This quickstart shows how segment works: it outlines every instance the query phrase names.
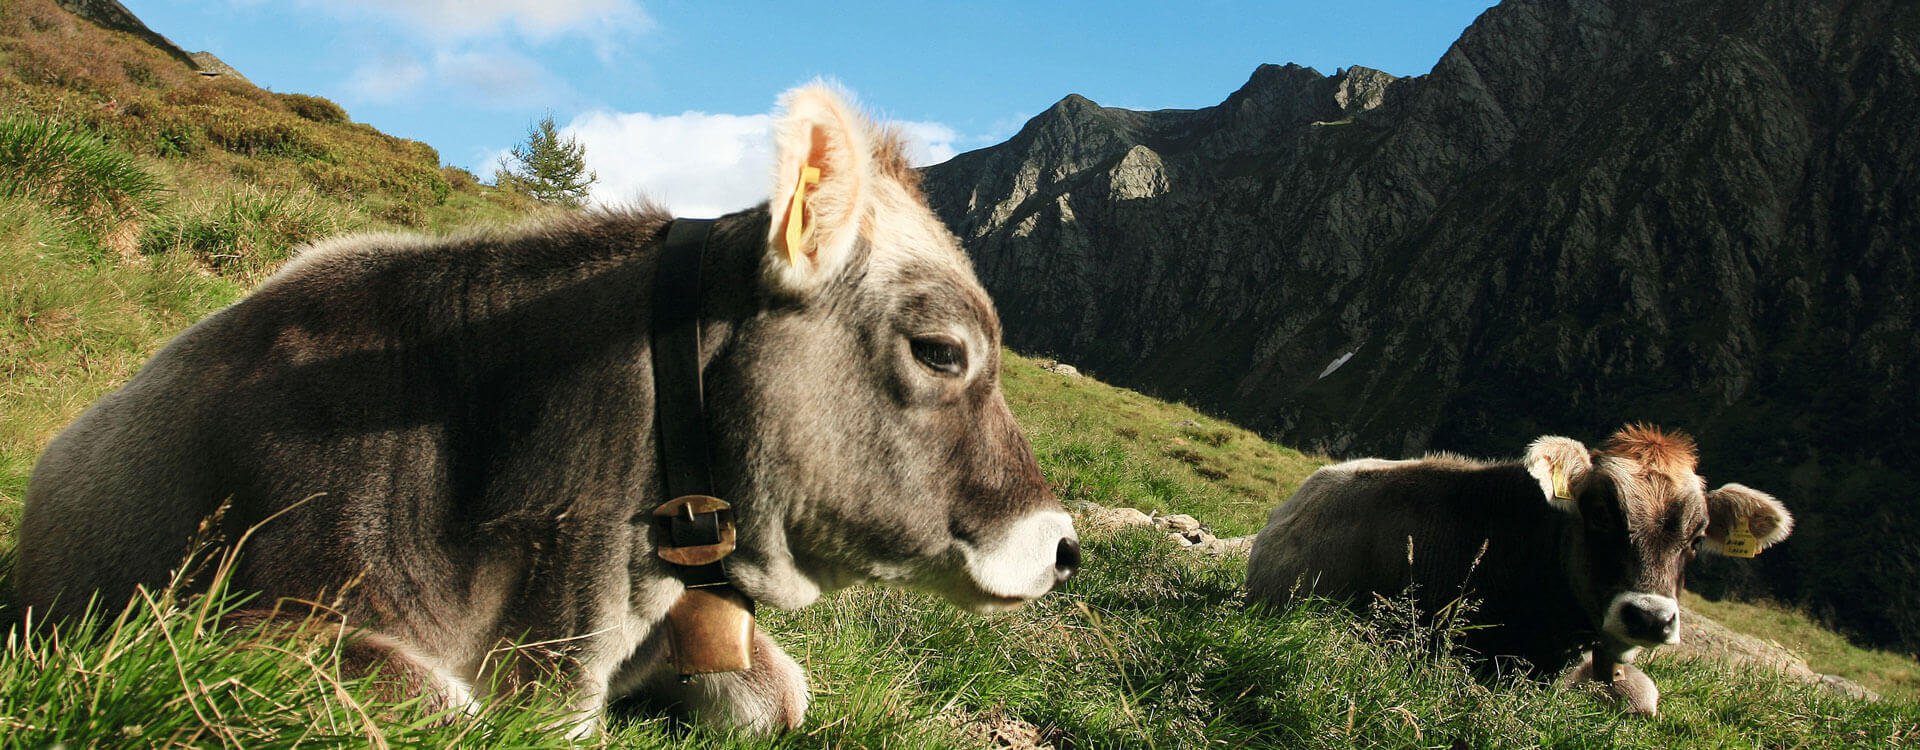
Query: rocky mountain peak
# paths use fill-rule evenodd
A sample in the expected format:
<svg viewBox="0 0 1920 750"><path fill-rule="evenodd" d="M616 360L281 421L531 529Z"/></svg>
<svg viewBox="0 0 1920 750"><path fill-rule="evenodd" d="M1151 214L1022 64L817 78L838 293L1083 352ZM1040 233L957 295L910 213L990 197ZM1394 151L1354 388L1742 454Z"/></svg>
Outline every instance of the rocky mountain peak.
<svg viewBox="0 0 1920 750"><path fill-rule="evenodd" d="M1361 66L1352 66L1336 72L1331 78L1334 85L1333 99L1343 112L1350 115L1377 108L1385 103L1387 92L1391 85L1400 79L1383 71Z"/></svg>
<svg viewBox="0 0 1920 750"><path fill-rule="evenodd" d="M1102 109L1100 105L1088 98L1078 93L1070 93L1061 99L1049 108L1048 113L1056 116L1073 118L1097 116Z"/></svg>

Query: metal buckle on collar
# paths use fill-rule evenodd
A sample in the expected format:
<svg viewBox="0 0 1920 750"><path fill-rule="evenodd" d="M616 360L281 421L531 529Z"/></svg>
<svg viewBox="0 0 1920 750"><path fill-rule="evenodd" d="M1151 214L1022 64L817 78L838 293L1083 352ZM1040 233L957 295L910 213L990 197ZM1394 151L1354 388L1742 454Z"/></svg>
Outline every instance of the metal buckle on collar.
<svg viewBox="0 0 1920 750"><path fill-rule="evenodd" d="M725 558L735 549L737 534L729 502L705 495L685 495L664 503L652 511L655 517L665 520L668 525L667 543L657 548L658 557L670 563L685 566L701 566L715 563Z"/></svg>

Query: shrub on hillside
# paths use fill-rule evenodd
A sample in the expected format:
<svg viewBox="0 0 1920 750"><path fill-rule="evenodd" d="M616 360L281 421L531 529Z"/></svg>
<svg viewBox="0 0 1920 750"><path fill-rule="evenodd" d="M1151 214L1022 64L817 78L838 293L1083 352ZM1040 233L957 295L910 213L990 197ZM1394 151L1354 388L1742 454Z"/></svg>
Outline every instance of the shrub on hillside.
<svg viewBox="0 0 1920 750"><path fill-rule="evenodd" d="M192 156L203 152L207 143L202 129L192 123L179 120L171 120L155 125L152 130L154 152L163 157L179 157Z"/></svg>
<svg viewBox="0 0 1920 750"><path fill-rule="evenodd" d="M324 123L348 123L348 114L340 105L323 97L294 93L283 93L276 96L294 114L306 120Z"/></svg>
<svg viewBox="0 0 1920 750"><path fill-rule="evenodd" d="M164 187L159 180L142 168L132 155L110 145L97 136L57 121L34 118L12 118L0 121L0 195L20 197L39 202L77 219L103 225L154 211Z"/></svg>
<svg viewBox="0 0 1920 750"><path fill-rule="evenodd" d="M455 166L446 166L441 168L441 175L453 190L465 191L473 189L479 185L479 181L476 175L466 169Z"/></svg>
<svg viewBox="0 0 1920 750"><path fill-rule="evenodd" d="M325 196L356 204L390 203L411 205L409 209L394 209L396 216L423 215L426 208L441 204L453 189L437 167L414 161L388 158L369 158L344 164L331 161L311 160L301 164L302 181ZM399 223L414 226L414 222L395 219Z"/></svg>
<svg viewBox="0 0 1920 750"><path fill-rule="evenodd" d="M145 230L139 246L145 254L185 253L216 272L250 281L263 277L288 258L294 246L357 227L359 223L352 210L324 200L310 193L246 188L206 201L196 202L160 216Z"/></svg>
<svg viewBox="0 0 1920 750"><path fill-rule="evenodd" d="M207 112L204 121L206 133L211 141L231 152L252 156L267 155L301 159L326 157L328 151L301 126L301 121L282 115L278 117L265 116L261 113L237 109L216 109Z"/></svg>

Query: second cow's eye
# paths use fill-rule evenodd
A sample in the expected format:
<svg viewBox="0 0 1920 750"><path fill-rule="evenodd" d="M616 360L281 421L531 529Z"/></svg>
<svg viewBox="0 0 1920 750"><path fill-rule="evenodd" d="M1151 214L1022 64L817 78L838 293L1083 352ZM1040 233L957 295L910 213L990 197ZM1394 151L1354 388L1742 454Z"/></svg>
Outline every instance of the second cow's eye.
<svg viewBox="0 0 1920 750"><path fill-rule="evenodd" d="M956 339L950 336L936 334L915 337L911 339L910 346L913 355L920 363L939 374L949 376L958 376L966 371L966 352L964 346Z"/></svg>

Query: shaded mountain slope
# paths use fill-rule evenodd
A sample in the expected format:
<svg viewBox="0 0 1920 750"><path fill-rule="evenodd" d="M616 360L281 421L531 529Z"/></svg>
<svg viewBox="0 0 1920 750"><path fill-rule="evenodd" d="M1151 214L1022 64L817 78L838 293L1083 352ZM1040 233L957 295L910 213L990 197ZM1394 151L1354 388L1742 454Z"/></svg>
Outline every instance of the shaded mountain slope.
<svg viewBox="0 0 1920 750"><path fill-rule="evenodd" d="M1195 111L1127 112L1069 95L1007 142L928 169L927 192L968 246L1018 348L1057 354L1112 381L1192 402L1295 445L1341 455L1408 455L1432 448L1511 456L1534 435L1551 432L1595 439L1629 419L1685 428L1701 437L1709 479L1741 481L1778 492L1804 521L1794 542L1750 565L1703 565L1702 589L1765 591L1829 614L1872 641L1920 649L1920 480L1920 334L1914 326L1920 218L1920 5L1882 0L1840 3L1610 0L1511 0L1483 14L1426 76L1401 80L1359 67L1325 76L1298 66L1264 66L1219 106Z"/></svg>

